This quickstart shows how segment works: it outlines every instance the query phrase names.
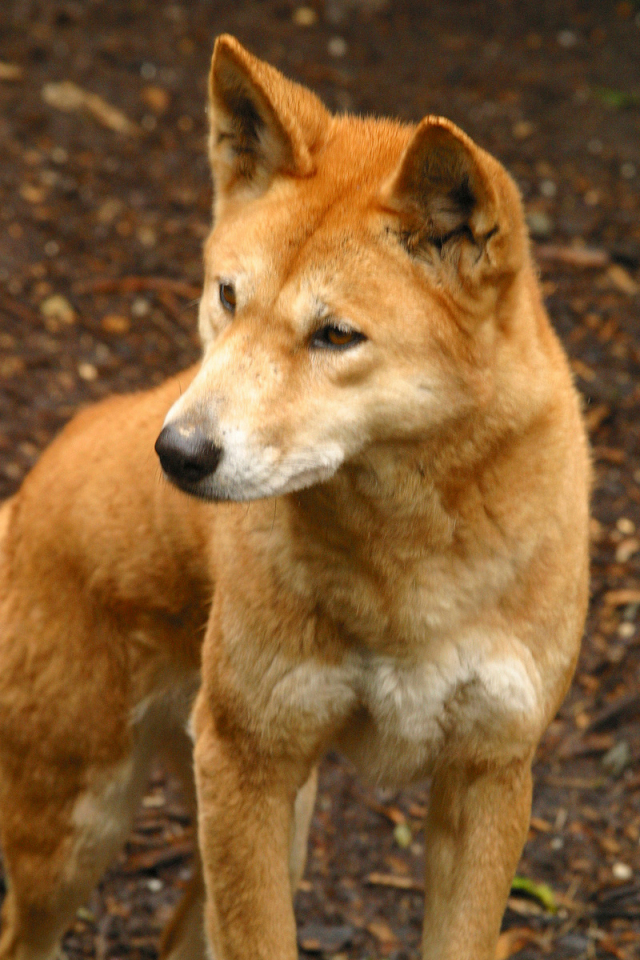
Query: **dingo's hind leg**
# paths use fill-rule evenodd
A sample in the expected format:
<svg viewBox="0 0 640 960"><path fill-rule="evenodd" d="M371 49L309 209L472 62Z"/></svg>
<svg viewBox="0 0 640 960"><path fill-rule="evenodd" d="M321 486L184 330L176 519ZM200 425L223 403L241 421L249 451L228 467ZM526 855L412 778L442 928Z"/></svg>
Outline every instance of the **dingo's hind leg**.
<svg viewBox="0 0 640 960"><path fill-rule="evenodd" d="M29 785L14 783L12 790L3 782L2 843L8 888L1 914L0 941L0 960L54 960L58 953L60 940L73 921L76 911L87 899L103 873L120 849L130 831L133 814L145 782L146 765L132 756L116 767L92 775L89 786L75 795L55 791L56 771L49 771L51 787L48 795L37 796ZM39 782L44 785L46 777Z"/></svg>

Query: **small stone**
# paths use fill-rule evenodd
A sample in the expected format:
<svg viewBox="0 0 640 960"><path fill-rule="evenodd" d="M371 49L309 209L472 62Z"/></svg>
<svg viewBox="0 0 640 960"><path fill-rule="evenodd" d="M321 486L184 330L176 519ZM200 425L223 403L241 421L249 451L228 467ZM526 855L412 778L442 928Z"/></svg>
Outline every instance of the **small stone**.
<svg viewBox="0 0 640 960"><path fill-rule="evenodd" d="M73 324L76 318L76 314L74 309L66 298L61 295L55 294L46 298L40 305L40 310L43 316L47 319L53 319L67 325Z"/></svg>
<svg viewBox="0 0 640 960"><path fill-rule="evenodd" d="M539 189L541 194L547 199L551 199L555 197L557 193L557 185L553 180L549 179L545 179L541 181Z"/></svg>
<svg viewBox="0 0 640 960"><path fill-rule="evenodd" d="M147 880L147 888L152 892L157 892L161 891L164 887L164 883L161 879L156 877L152 877Z"/></svg>
<svg viewBox="0 0 640 960"><path fill-rule="evenodd" d="M119 198L108 198L99 206L97 213L98 220L102 223L107 224L112 223L120 214L125 206Z"/></svg>
<svg viewBox="0 0 640 960"><path fill-rule="evenodd" d="M633 179L636 175L637 171L635 164L629 161L623 163L620 168L620 172L622 177L629 180Z"/></svg>
<svg viewBox="0 0 640 960"><path fill-rule="evenodd" d="M572 48L576 46L578 41L578 38L575 32L569 29L563 29L557 35L557 41L560 46L566 49Z"/></svg>
<svg viewBox="0 0 640 960"><path fill-rule="evenodd" d="M49 105L57 109L67 112L72 112L78 110L83 106L85 98L85 94L77 85L70 81L64 81L60 83L52 82L47 83L42 87L41 94L44 101Z"/></svg>
<svg viewBox="0 0 640 960"><path fill-rule="evenodd" d="M146 85L141 92L141 97L144 103L155 112L160 114L165 112L169 108L170 98L169 93L162 87L155 85Z"/></svg>
<svg viewBox="0 0 640 960"><path fill-rule="evenodd" d="M618 627L617 632L620 637L625 640L631 639L636 633L636 628L634 624L630 622L622 622Z"/></svg>
<svg viewBox="0 0 640 960"><path fill-rule="evenodd" d="M517 139L525 139L532 135L535 128L532 122L526 120L522 120L515 123L512 129L513 136Z"/></svg>
<svg viewBox="0 0 640 960"><path fill-rule="evenodd" d="M144 246L150 248L155 246L157 242L157 235L155 230L148 226L141 226L137 231L137 237L140 243Z"/></svg>
<svg viewBox="0 0 640 960"><path fill-rule="evenodd" d="M554 221L543 211L532 211L527 214L526 218L531 236L536 239L547 239L552 235L554 228Z"/></svg>
<svg viewBox="0 0 640 960"><path fill-rule="evenodd" d="M407 823L400 823L395 826L393 833L394 839L397 845L403 849L407 849L411 845L412 839L412 834L411 829Z"/></svg>
<svg viewBox="0 0 640 960"><path fill-rule="evenodd" d="M560 837L553 837L550 843L550 848L555 851L561 850L564 845L564 840Z"/></svg>
<svg viewBox="0 0 640 960"><path fill-rule="evenodd" d="M612 873L615 879L622 881L629 881L633 876L633 871L630 866L622 862L615 862L612 867Z"/></svg>
<svg viewBox="0 0 640 960"><path fill-rule="evenodd" d="M622 533L626 535L630 535L635 533L636 528L634 523L629 517L622 516L617 519L616 524L617 529Z"/></svg>
<svg viewBox="0 0 640 960"><path fill-rule="evenodd" d="M330 56L336 58L340 58L346 55L348 49L345 39L339 36L335 36L330 39L327 46L327 50Z"/></svg>
<svg viewBox="0 0 640 960"><path fill-rule="evenodd" d="M51 158L53 162L59 165L67 162L69 156L67 150L60 146L57 146L52 149L51 154Z"/></svg>
<svg viewBox="0 0 640 960"><path fill-rule="evenodd" d="M149 314L150 310L150 303L143 297L136 297L133 302L131 308L131 312L134 317L139 318L143 317Z"/></svg>
<svg viewBox="0 0 640 960"><path fill-rule="evenodd" d="M44 244L44 252L46 256L52 258L58 255L60 251L60 247L56 241L51 240Z"/></svg>
<svg viewBox="0 0 640 960"><path fill-rule="evenodd" d="M292 16L294 22L297 26L304 27L310 27L316 24L318 19L316 11L312 7L302 6L295 9Z"/></svg>
<svg viewBox="0 0 640 960"><path fill-rule="evenodd" d="M146 80L151 80L155 78L157 71L155 65L149 62L146 62L141 65L140 72L141 77Z"/></svg>
<svg viewBox="0 0 640 960"><path fill-rule="evenodd" d="M626 740L620 740L604 754L600 763L606 772L615 777L620 776L631 760L631 750Z"/></svg>
<svg viewBox="0 0 640 960"><path fill-rule="evenodd" d="M93 364L86 362L79 363L77 368L80 378L88 382L95 381L98 376L98 370Z"/></svg>
<svg viewBox="0 0 640 960"><path fill-rule="evenodd" d="M598 205L600 201L600 196L599 192L595 189L590 189L585 192L584 197L584 201L586 205L590 207L594 207Z"/></svg>

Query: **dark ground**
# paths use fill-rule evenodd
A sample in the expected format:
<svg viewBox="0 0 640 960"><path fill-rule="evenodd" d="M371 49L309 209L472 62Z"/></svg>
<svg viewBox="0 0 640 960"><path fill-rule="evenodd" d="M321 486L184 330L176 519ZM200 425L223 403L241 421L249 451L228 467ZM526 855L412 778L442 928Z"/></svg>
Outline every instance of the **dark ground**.
<svg viewBox="0 0 640 960"><path fill-rule="evenodd" d="M205 78L214 35L226 29L294 78L313 86L333 109L388 113L415 121L427 112L447 114L505 163L521 185L535 238L549 311L572 359L594 444L593 600L583 652L573 689L538 752L533 824L518 873L553 888L560 910L549 914L534 900L512 896L501 941L502 956L571 958L640 957L640 419L640 3L531 1L495 2L332 0L311 4L317 22L303 27L297 5L283 0L162 3L142 0L3 0L0 14L0 496L13 492L44 446L79 407L112 392L148 386L196 359L195 308L211 199L205 152ZM306 879L297 901L301 945L336 958L419 957L422 837L426 786L395 794L364 789L341 760L331 757L324 765ZM126 851L65 940L68 957L155 957L159 930L188 875L190 830L171 784L158 771ZM137 126L119 133L123 120L98 108L59 110L60 90L44 85L68 80L103 98ZM129 278L170 278L155 285Z"/></svg>

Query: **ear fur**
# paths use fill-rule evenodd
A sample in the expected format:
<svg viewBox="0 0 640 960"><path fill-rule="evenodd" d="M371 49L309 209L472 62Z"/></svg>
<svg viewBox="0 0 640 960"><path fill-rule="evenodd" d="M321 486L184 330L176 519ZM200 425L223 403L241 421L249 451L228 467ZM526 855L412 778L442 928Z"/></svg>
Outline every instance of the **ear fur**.
<svg viewBox="0 0 640 960"><path fill-rule="evenodd" d="M455 261L461 273L479 272L486 276L487 271L516 269L523 257L525 230L518 191L506 172L496 160L476 146L470 138L444 117L427 116L419 125L385 191L385 202L399 215L403 242L411 254L426 259L447 259Z"/></svg>
<svg viewBox="0 0 640 960"><path fill-rule="evenodd" d="M245 187L253 196L263 192L276 174L303 177L311 176L315 169L313 154L321 143L330 116L318 98L308 90L286 79L279 71L253 56L233 37L224 34L216 39L210 74L210 155L218 200Z"/></svg>

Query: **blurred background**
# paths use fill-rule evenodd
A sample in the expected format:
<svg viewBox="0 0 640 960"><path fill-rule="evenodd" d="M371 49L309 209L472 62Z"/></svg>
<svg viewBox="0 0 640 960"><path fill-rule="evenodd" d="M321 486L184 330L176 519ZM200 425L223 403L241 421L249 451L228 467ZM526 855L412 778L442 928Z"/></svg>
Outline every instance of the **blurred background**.
<svg viewBox="0 0 640 960"><path fill-rule="evenodd" d="M598 0L319 0L312 2L227 0L4 0L0 6L0 496L12 494L45 445L78 408L107 394L150 386L197 359L196 307L201 281L201 248L210 223L211 189L206 157L206 78L214 36L226 30L293 78L312 87L333 110L394 115L411 122L430 112L449 116L506 165L521 186L548 310L571 358L594 447L593 600L583 652L573 689L538 752L533 824L504 921L500 958L638 958L640 949L640 381L640 2ZM323 768L306 877L297 899L301 956L335 958L418 958L422 899L422 824L429 792L425 784L398 793L365 788L341 759L331 755ZM156 958L160 928L189 876L192 829L173 784L157 769L126 851L79 916L64 945L69 958Z"/></svg>

